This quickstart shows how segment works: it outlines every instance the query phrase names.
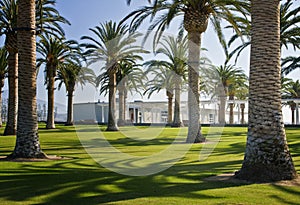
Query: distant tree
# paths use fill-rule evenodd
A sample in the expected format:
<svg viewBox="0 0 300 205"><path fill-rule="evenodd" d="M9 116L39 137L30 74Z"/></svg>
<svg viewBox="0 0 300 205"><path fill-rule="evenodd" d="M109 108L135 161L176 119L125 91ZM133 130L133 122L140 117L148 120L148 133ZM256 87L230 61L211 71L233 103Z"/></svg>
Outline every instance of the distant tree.
<svg viewBox="0 0 300 205"><path fill-rule="evenodd" d="M300 84L299 80L295 81L291 81L287 84L283 90L282 97L284 99L290 99L292 100L287 102L287 104L290 106L292 115L292 124L295 124L295 116L296 104L293 99L299 99L300 101Z"/></svg>
<svg viewBox="0 0 300 205"><path fill-rule="evenodd" d="M224 66L220 66L216 67L212 65L211 70L207 70L206 77L206 78L211 80L217 84L217 88L216 92L220 99L219 119L219 123L226 123L225 120L225 113L226 99L228 95L229 99L230 100L234 100L238 89L246 88L248 79L244 72L244 70L237 68L231 65L222 65ZM234 120L234 116L233 111L234 105L235 104L231 103L229 104L230 110L229 124L233 124Z"/></svg>
<svg viewBox="0 0 300 205"><path fill-rule="evenodd" d="M89 68L81 66L79 63L74 62L70 61L70 62L63 63L58 65L58 73L56 79L56 80L60 81L58 88L60 90L63 84L65 86L67 94L68 99L67 108L67 120L66 125L72 125L74 124L73 119L73 96L75 89L76 84L78 84L82 86L83 87L86 83L90 83L95 86L95 75L93 70Z"/></svg>
<svg viewBox="0 0 300 205"><path fill-rule="evenodd" d="M146 74L150 74L152 76L156 76L150 80L148 80L146 84L145 83L146 89L143 95L149 94L148 95L148 99L155 92L160 92L161 90L165 90L168 101L168 116L167 120L168 124L172 124L173 101L175 84L174 77L175 77L175 73L169 69L165 69L164 63L160 61L156 60L150 60L152 61L145 62L144 65L145 65L147 69Z"/></svg>
<svg viewBox="0 0 300 205"><path fill-rule="evenodd" d="M181 101L180 99L182 83L187 80L187 76L188 66L187 62L188 60L188 45L187 36L183 38L179 35L177 38L170 36L163 38L159 44L159 48L154 52L159 55L160 54L166 57L168 59L164 60L155 61L150 61L145 63L151 70L156 67L165 69L171 71L169 72L171 80L169 80L172 85L173 83L175 94L175 100L173 120L169 118L169 123L174 127L179 127L184 125L180 117L180 107ZM156 81L156 75L153 80ZM171 106L171 102L169 101Z"/></svg>
<svg viewBox="0 0 300 205"><path fill-rule="evenodd" d="M125 112L128 92L133 93L133 92L138 93L142 96L142 92L144 89L144 83L147 79L147 77L142 69L140 67L142 66L132 61L133 62L122 62L119 64L119 68L116 74L117 89L119 98L119 113L118 126L122 126L126 124L125 116ZM104 94L105 96L108 92L109 88L109 77L107 72L103 73L97 77L96 84L97 87L100 87L100 94Z"/></svg>

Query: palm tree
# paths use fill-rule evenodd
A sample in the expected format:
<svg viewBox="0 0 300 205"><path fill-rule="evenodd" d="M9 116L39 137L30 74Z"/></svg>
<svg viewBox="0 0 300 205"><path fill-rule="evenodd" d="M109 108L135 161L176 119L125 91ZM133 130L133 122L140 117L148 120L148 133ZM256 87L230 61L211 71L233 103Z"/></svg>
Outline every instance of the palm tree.
<svg viewBox="0 0 300 205"><path fill-rule="evenodd" d="M128 25L118 24L115 22L110 21L90 29L97 38L95 38L88 36L83 36L81 39L90 41L92 43L88 43L82 44L88 49L87 54L91 56L91 63L99 61L105 62L104 68L107 72L109 76L109 103L108 120L107 131L117 131L118 127L115 119L116 95L116 74L119 68L121 62L136 60L142 60L140 55L137 54L142 53L146 52L139 46L134 45L141 34L136 33L128 34Z"/></svg>
<svg viewBox="0 0 300 205"><path fill-rule="evenodd" d="M216 92L220 99L219 119L219 123L224 124L225 122L225 113L226 99L228 95L229 99L229 100L233 101L239 89L246 88L247 86L247 81L248 79L244 72L244 70L237 68L231 65L228 65L224 64L226 65L215 67L217 66L213 66L207 70L206 69L205 79L207 79L213 83L218 85L217 88ZM234 116L233 111L234 107L234 103L230 103L229 106L230 110L229 123L233 124L234 120Z"/></svg>
<svg viewBox="0 0 300 205"><path fill-rule="evenodd" d="M58 86L59 90L64 83L66 89L68 98L67 111L67 120L66 125L73 125L73 96L75 89L76 84L80 84L83 87L87 82L93 84L94 86L95 82L95 75L93 70L86 67L83 67L79 64L71 61L71 62L64 63L59 65L58 68L58 74L56 80L59 80L60 82Z"/></svg>
<svg viewBox="0 0 300 205"><path fill-rule="evenodd" d="M236 91L236 94L235 95L238 100L247 100L248 98L249 93L249 89L248 85L246 86L238 87ZM246 107L245 103L241 103L240 105L241 113L241 118L240 122L241 124L245 124L245 107Z"/></svg>
<svg viewBox="0 0 300 205"><path fill-rule="evenodd" d="M164 64L170 62L164 62L156 60L152 60L145 62L144 65L147 69L146 74L150 74L156 77L151 80L147 81L146 85L146 89L143 95L147 94L148 92L148 99L155 92L159 92L164 89L165 89L167 98L168 100L168 117L167 121L171 126L172 122L173 102L173 101L175 85L175 73L169 69L165 69L166 65Z"/></svg>
<svg viewBox="0 0 300 205"><path fill-rule="evenodd" d="M17 81L18 71L18 60L17 37L17 7L16 0L1 0L0 3L1 10L0 11L1 16L0 21L0 35L6 35L5 46L9 53L8 68L9 66L9 75L8 79L9 83L9 92L8 113L8 117L7 124L5 128L4 135L13 135L16 133L17 113L17 93L18 85ZM66 19L60 16L58 11L54 7L56 0L36 0L36 25L37 33L40 34L45 32L54 34L59 35L64 35L63 30L58 23L58 22L70 24Z"/></svg>
<svg viewBox="0 0 300 205"><path fill-rule="evenodd" d="M117 89L119 98L119 113L118 126L123 126L126 124L125 115L125 110L127 99L128 91L132 93L132 91L134 91L142 96L141 90L145 89L144 88L144 83L147 79L147 77L144 72L140 67L140 65L135 63L136 62L122 62L119 64L119 68L116 74ZM109 89L109 77L107 72L105 72L103 73L97 77L96 82L96 86L101 88L100 89L100 94L104 94L104 96L108 93Z"/></svg>
<svg viewBox="0 0 300 205"><path fill-rule="evenodd" d="M188 46L187 41L187 37L182 39L180 36L176 38L171 36L167 37L163 38L163 40L160 44L160 48L156 50L156 54L161 54L168 58L166 59L168 60L153 61L153 65L151 65L151 60L149 66L160 66L163 68L171 71L171 82L174 82L175 97L174 114L173 121L171 125L174 127L179 127L184 125L180 117L180 105L181 99L180 101L181 87L184 79L186 81L188 67L187 62L188 58L187 56Z"/></svg>
<svg viewBox="0 0 300 205"><path fill-rule="evenodd" d="M16 0L0 0L0 6L2 9L0 12L1 16L0 20L1 34L4 34L6 36L5 41L5 47L9 54L8 59L8 82L9 86L8 109L8 115L7 123L5 128L4 135L16 135L17 117L17 92L18 86L17 82L18 70L17 72L18 64L18 60L17 37L17 33L15 29L17 26L17 7Z"/></svg>
<svg viewBox="0 0 300 205"><path fill-rule="evenodd" d="M283 90L282 98L285 99L300 99L300 84L299 80L295 81L291 81ZM291 109L292 113L292 124L295 124L295 117L296 103L292 100L287 102Z"/></svg>
<svg viewBox="0 0 300 205"><path fill-rule="evenodd" d="M59 39L54 36L48 35L47 34L40 37L40 40L37 46L37 52L42 56L37 59L37 65L38 69L41 65L45 65L45 84L47 85L48 95L48 107L47 118L46 129L55 129L54 116L54 98L55 82L55 78L57 74L57 70L60 64L69 59L75 58L79 54L80 50L78 45L76 41L70 40L67 41Z"/></svg>
<svg viewBox="0 0 300 205"><path fill-rule="evenodd" d="M35 27L34 23L35 17L35 0L18 0L18 7L21 8L18 13L18 28L23 28L18 30L17 37L17 44L19 55L19 64L20 68L18 77L19 83L18 91L19 95L18 102L18 118L16 144L13 153L7 158L45 158L46 156L42 151L40 145L38 133L38 128L36 104L36 50Z"/></svg>
<svg viewBox="0 0 300 205"><path fill-rule="evenodd" d="M2 89L4 85L4 81L7 76L8 68L7 62L8 54L7 50L3 47L1 48L0 49L0 128L2 125Z"/></svg>
<svg viewBox="0 0 300 205"><path fill-rule="evenodd" d="M145 6L129 14L124 20L133 17L132 24L132 29L136 29L147 17L151 17L153 23L149 28L149 32L157 28L154 40L157 42L163 31L168 28L168 27L175 18L179 16L183 16L183 22L182 24L184 28L188 33L188 83L189 87L188 98L189 122L189 126L187 140L188 143L201 142L205 140L201 133L201 127L199 123L200 118L199 99L199 69L200 59L201 35L207 28L209 19L211 19L212 24L217 32L218 37L224 48L226 51L226 44L223 37L221 26L221 18L233 25L236 31L238 32L235 22L235 13L241 12L245 16L249 9L248 1L238 0L216 0L212 1L206 0L174 0L170 1L158 0L148 1L151 2L151 6ZM127 0L128 5L132 0Z"/></svg>
<svg viewBox="0 0 300 205"><path fill-rule="evenodd" d="M298 177L288 148L282 116L281 105L281 90L280 47L280 18L279 1L275 0L252 0L251 3L252 24L251 37L250 77L249 96L249 122L246 149L242 168L236 174L236 178L257 182L267 182L283 180L289 180ZM264 12L262 12L261 8L264 8Z"/></svg>

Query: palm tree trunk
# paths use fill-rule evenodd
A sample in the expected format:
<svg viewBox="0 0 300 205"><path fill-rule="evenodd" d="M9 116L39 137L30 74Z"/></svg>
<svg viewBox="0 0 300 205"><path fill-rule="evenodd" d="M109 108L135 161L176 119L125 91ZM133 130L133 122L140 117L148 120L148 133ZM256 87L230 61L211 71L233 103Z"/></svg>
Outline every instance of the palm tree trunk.
<svg viewBox="0 0 300 205"><path fill-rule="evenodd" d="M118 131L118 127L117 127L115 114L116 106L116 73L111 71L109 73L109 101L108 116L108 120L107 131Z"/></svg>
<svg viewBox="0 0 300 205"><path fill-rule="evenodd" d="M224 124L226 123L225 119L226 109L226 97L227 97L225 89L222 83L219 83L218 88L217 86L217 91L220 102L219 109L219 116L218 114L219 119L218 120L220 124Z"/></svg>
<svg viewBox="0 0 300 205"><path fill-rule="evenodd" d="M1 77L0 84L0 126L1 128L3 124L2 119L2 90L4 86L4 77L5 76Z"/></svg>
<svg viewBox="0 0 300 205"><path fill-rule="evenodd" d="M47 67L48 85L47 89L48 91L48 106L47 119L46 128L49 129L53 129L55 128L54 115L54 92L55 74L55 69L53 65Z"/></svg>
<svg viewBox="0 0 300 205"><path fill-rule="evenodd" d="M68 98L68 102L67 115L67 119L66 126L72 126L74 124L73 119L73 96L75 84L72 87L71 85L69 89L68 90L68 95L67 93Z"/></svg>
<svg viewBox="0 0 300 205"><path fill-rule="evenodd" d="M18 104L18 117L17 132L16 143L14 151L8 158L16 158L20 157L25 158L46 158L45 154L41 150L38 133L37 111L36 100L36 51L35 22L35 0L19 0L18 3L19 8L18 19L18 27L23 29L18 30L19 67L19 86L18 91L19 95Z"/></svg>
<svg viewBox="0 0 300 205"><path fill-rule="evenodd" d="M283 180L289 180L295 178L297 174L288 148L282 115L281 106L281 79L280 56L280 23L279 0L251 0L252 26L250 69L249 106L249 123L246 150L241 170L236 173L236 177L246 180L256 182L267 182Z"/></svg>
<svg viewBox="0 0 300 205"><path fill-rule="evenodd" d="M292 116L291 115L292 119L292 124L295 124L295 106L292 106L291 109L291 114Z"/></svg>
<svg viewBox="0 0 300 205"><path fill-rule="evenodd" d="M234 110L233 112L234 107L234 103L230 103L229 105L230 111L229 120L229 124L233 124L234 122ZM230 95L229 98L229 100L234 100L234 96L232 95Z"/></svg>
<svg viewBox="0 0 300 205"><path fill-rule="evenodd" d="M17 109L18 103L17 105L18 97L18 91L17 93L18 85L17 79L18 73L18 53L16 48L14 48L15 41L16 36L17 35L13 34L11 35L7 35L6 44L7 50L9 51L8 62L8 81L9 89L8 106L7 123L4 131L4 135L16 135L17 119Z"/></svg>
<svg viewBox="0 0 300 205"><path fill-rule="evenodd" d="M172 121L173 104L173 95L174 95L172 90L167 89L166 93L168 100L168 118L167 120L169 125L171 125Z"/></svg>
<svg viewBox="0 0 300 205"><path fill-rule="evenodd" d="M188 65L189 63L188 70L188 82L189 86L188 95L188 111L189 115L188 134L186 141L188 143L196 143L205 141L205 138L201 135L200 114L199 83L199 69L200 59L201 37L201 32L188 32Z"/></svg>
<svg viewBox="0 0 300 205"><path fill-rule="evenodd" d="M125 81L122 80L120 83L121 84L123 84L119 86L119 113L118 126L124 126L125 124L125 84L124 86Z"/></svg>
<svg viewBox="0 0 300 205"><path fill-rule="evenodd" d="M180 127L184 126L180 116L181 112L180 111L181 97L180 99L181 89L181 79L177 79L175 85L175 99L174 112L174 116L173 120L172 127Z"/></svg>
<svg viewBox="0 0 300 205"><path fill-rule="evenodd" d="M244 119L245 115L244 117L245 113L244 115L245 108L245 104L243 102L241 105L240 103L241 113L241 124L245 124L245 117Z"/></svg>

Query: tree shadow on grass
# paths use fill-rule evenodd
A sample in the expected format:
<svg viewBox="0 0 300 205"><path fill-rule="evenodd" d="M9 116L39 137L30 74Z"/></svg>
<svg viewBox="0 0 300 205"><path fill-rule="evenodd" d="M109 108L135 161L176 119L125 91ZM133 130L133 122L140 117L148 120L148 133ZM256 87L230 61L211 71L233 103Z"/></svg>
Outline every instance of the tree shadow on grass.
<svg viewBox="0 0 300 205"><path fill-rule="evenodd" d="M148 176L134 177L121 175L111 172L92 163L86 164L81 163L80 160L70 160L66 161L61 161L42 163L44 162L32 163L22 163L18 164L17 169L11 168L1 173L0 180L0 198L15 202L22 202L26 204L87 204L91 205L128 200L146 197L178 197L194 199L206 199L219 198L216 196L212 196L200 193L199 191L213 189L231 187L240 185L235 184L203 181L200 179L208 176L213 172L219 172L218 168L223 167L225 171L227 166L236 165L240 161L230 162L225 162L207 163L201 166L199 165L183 164L177 165L159 174ZM170 181L170 177L175 179Z"/></svg>

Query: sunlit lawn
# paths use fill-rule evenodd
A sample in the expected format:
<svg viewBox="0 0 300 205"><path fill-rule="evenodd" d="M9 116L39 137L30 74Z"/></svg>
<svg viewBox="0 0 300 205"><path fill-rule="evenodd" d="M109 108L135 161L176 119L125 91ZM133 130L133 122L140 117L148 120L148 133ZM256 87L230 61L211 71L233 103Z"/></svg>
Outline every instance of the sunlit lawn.
<svg viewBox="0 0 300 205"><path fill-rule="evenodd" d="M0 162L0 204L76 204L80 205L109 204L212 204L300 204L300 186L284 186L273 184L248 184L206 181L207 177L224 173L232 173L241 167L246 138L246 128L224 128L222 137L211 155L205 160L200 161L199 158L203 145L199 144L192 145L188 152L183 156L177 154L178 162L171 166L172 160L167 161L169 155L158 155L156 160L165 160L163 164L157 163L157 167L172 166L161 172L146 176L131 176L119 174L104 168L96 162L103 156L111 156L106 161L113 167L119 167L121 171L123 166L129 169L136 162L120 157L125 153L129 156L137 157L148 156L162 152L167 148L174 147L176 151L182 149L187 145L183 143L187 131L186 127L181 132L176 128L167 128L159 130L161 128L138 128L134 131L129 127L122 128L122 132L112 133L101 132L113 147L122 152L118 154L114 152L108 155L109 150L100 148L100 157L93 160L83 147L80 141L92 138L96 148L98 141L93 138L100 131L91 126L77 128L79 135L77 136L74 128L69 128L61 126L54 130L46 130L42 124L39 132L42 148L48 155L57 155L72 158L58 161L30 162ZM290 149L297 169L300 174L300 128L288 128L287 132ZM0 155L4 156L12 152L16 139L12 136L0 136ZM208 148L213 147L216 135L214 139L209 138ZM152 163L142 162L139 166L146 167ZM205 127L202 132L207 133L210 128ZM170 146L176 136L179 136L175 143ZM129 174L142 175L137 171ZM0 131L3 134L3 127ZM214 129L209 131L214 133ZM173 153L169 153L171 158Z"/></svg>

